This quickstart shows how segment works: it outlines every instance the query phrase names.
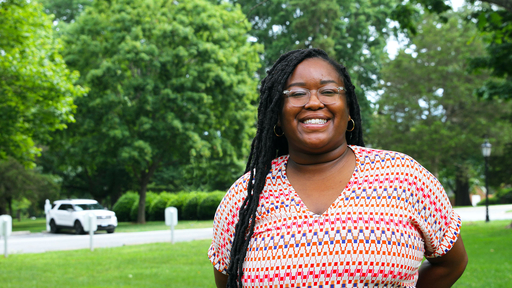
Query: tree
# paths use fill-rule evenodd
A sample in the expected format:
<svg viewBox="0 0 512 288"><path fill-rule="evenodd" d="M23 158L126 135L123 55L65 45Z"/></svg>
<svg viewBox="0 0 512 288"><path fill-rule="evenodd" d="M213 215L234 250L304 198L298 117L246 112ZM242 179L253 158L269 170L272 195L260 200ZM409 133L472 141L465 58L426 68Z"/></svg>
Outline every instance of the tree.
<svg viewBox="0 0 512 288"><path fill-rule="evenodd" d="M473 96L473 89L490 77L484 74L472 75L467 74L468 58L484 52L484 43L476 40L467 46L465 36L476 32L474 26L465 22L456 14L447 14L448 22L443 25L433 16L425 18L418 26L418 35L412 39L412 45L406 50L409 54L402 50L395 59L382 69L382 84L383 94L377 102L378 106L373 128L368 141L372 146L404 152L414 157L435 175L441 179L446 188L450 189L456 194L455 205L470 205L469 192L470 177L475 176L482 165L482 159L480 148L484 134L489 135L498 151L512 138L512 128L509 121L503 117L512 111L511 103L481 101Z"/></svg>
<svg viewBox="0 0 512 288"><path fill-rule="evenodd" d="M84 11L84 9L92 4L93 0L43 0L39 1L43 4L46 13L50 15L54 15L54 20L61 21L68 23L74 22L77 17Z"/></svg>
<svg viewBox="0 0 512 288"><path fill-rule="evenodd" d="M468 69L474 72L484 69L490 71L493 77L476 88L477 94L481 97L489 99L497 98L506 99L512 99L512 61L509 56L512 54L512 0L483 0L478 4L473 7L474 13L468 14L466 18L468 22L475 22L479 32L473 32L473 37L483 36L482 38L488 44L486 48L487 55L475 57L470 55L471 63ZM442 15L445 12L451 9L443 0L414 0L398 6L394 13L394 18L399 22L401 27L407 29L415 34L415 28L416 24L415 20L420 10L412 4L418 3L428 11ZM470 3L475 4L476 0L469 0Z"/></svg>
<svg viewBox="0 0 512 288"><path fill-rule="evenodd" d="M504 99L512 99L512 60L510 56L512 52L512 1L494 1L497 2L507 2L508 6L504 6L508 10L498 10L488 7L481 7L468 18L477 20L477 26L483 38L488 44L486 48L488 53L472 59L470 69L474 71L485 70L491 71L491 74L496 77L483 83L477 90L477 94L481 97L487 99L499 98Z"/></svg>
<svg viewBox="0 0 512 288"><path fill-rule="evenodd" d="M35 170L27 169L20 163L12 157L8 157L7 159L0 161L0 214L6 214L8 207L10 215L13 215L13 207L12 209L13 200L21 200L24 198L31 200L32 204L39 203L39 199L44 199L58 194L58 186L54 178L50 175L44 175Z"/></svg>
<svg viewBox="0 0 512 288"><path fill-rule="evenodd" d="M233 3L240 4L253 28L251 34L257 42L264 45L263 64L262 68L259 72L261 78L265 77L265 71L283 53L290 50L314 47L323 49L334 59L345 65L350 72L353 82L357 88L358 97L366 127L370 127L371 113L370 103L366 98L365 93L372 90L377 82L381 64L388 56L384 51L386 40L394 31L389 27L392 11L400 1L390 0L368 1L343 1L335 0L319 1L305 0L293 1L281 0L275 1L255 0L232 0Z"/></svg>
<svg viewBox="0 0 512 288"><path fill-rule="evenodd" d="M74 109L73 99L84 94L85 90L81 87L73 84L78 78L78 74L68 70L60 54L61 45L53 36L51 20L43 11L42 6L34 2L18 0L0 1L0 155L0 159L4 159L8 156L14 157L26 165L33 165L34 157L40 154L41 149L37 145L49 140L49 134L53 131L66 128L66 123L72 122Z"/></svg>
<svg viewBox="0 0 512 288"><path fill-rule="evenodd" d="M255 73L258 67L260 46L247 41L248 26L240 9L229 4L214 5L204 0L179 2L166 0L130 1L126 0L96 1L89 7L64 31L65 59L69 66L82 72L81 83L90 87L90 93L77 101L76 123L61 135L66 138L68 155L74 155L73 167L89 171L90 176L104 163L123 166L136 181L140 196L138 216L138 223L144 223L145 196L148 183L159 168L172 166L176 167L204 159L230 159L232 166L247 154L251 137L254 133L255 109L252 104L257 99Z"/></svg>

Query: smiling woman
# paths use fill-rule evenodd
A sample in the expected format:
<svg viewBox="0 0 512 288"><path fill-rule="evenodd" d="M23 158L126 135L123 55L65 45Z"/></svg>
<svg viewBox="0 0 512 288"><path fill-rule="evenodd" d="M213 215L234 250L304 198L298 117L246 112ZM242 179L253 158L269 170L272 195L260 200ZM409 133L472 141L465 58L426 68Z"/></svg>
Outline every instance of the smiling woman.
<svg viewBox="0 0 512 288"><path fill-rule="evenodd" d="M401 153L364 148L360 112L354 88L345 67L331 60L321 49L294 50L281 56L269 71L261 86L257 135L253 141L245 174L230 188L217 210L214 222L214 237L208 255L214 266L215 279L218 287L450 287L464 271L467 261L467 256L460 238L460 217L454 212L440 182L413 159ZM429 259L422 264L423 256Z"/></svg>

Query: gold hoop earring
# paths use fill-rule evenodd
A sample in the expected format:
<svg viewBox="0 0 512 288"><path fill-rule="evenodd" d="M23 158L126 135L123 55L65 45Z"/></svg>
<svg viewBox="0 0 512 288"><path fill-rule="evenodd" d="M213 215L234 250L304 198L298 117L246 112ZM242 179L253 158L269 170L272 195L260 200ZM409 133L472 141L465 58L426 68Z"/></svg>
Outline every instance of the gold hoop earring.
<svg viewBox="0 0 512 288"><path fill-rule="evenodd" d="M355 128L355 121L352 119L349 120L352 121L353 125L352 129L349 130L347 129L348 132L352 132Z"/></svg>
<svg viewBox="0 0 512 288"><path fill-rule="evenodd" d="M276 124L274 127L274 132L277 137L280 137L284 135L284 132L281 133L283 134L278 134L276 131Z"/></svg>

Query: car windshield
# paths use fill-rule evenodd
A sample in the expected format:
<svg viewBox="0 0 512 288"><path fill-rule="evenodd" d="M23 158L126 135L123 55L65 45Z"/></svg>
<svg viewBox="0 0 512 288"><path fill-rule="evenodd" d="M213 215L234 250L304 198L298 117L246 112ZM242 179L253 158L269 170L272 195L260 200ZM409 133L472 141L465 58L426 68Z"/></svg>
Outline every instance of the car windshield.
<svg viewBox="0 0 512 288"><path fill-rule="evenodd" d="M98 203L93 203L95 204L76 204L74 205L77 211L90 210L97 210L104 209L104 207Z"/></svg>

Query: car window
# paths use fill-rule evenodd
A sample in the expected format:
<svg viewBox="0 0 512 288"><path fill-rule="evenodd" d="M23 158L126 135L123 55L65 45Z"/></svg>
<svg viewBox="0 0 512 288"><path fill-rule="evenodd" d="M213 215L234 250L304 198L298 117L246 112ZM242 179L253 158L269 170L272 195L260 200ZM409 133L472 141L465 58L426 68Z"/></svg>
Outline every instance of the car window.
<svg viewBox="0 0 512 288"><path fill-rule="evenodd" d="M93 203L95 204L76 204L75 206L77 209L77 211L90 210L99 210L104 209L104 207L98 203Z"/></svg>
<svg viewBox="0 0 512 288"><path fill-rule="evenodd" d="M72 209L74 210L72 206L69 204L63 204L57 209L60 210L65 210Z"/></svg>

